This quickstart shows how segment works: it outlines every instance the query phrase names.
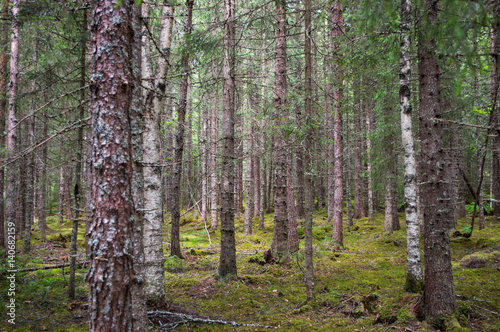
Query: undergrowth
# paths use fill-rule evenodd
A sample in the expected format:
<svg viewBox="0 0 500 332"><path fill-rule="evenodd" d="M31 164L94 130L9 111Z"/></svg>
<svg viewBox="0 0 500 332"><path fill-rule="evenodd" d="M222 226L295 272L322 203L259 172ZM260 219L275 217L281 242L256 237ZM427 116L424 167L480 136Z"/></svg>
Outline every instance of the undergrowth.
<svg viewBox="0 0 500 332"><path fill-rule="evenodd" d="M435 331L422 317L420 294L411 294L404 291L406 275L406 234L404 214L400 214L402 229L390 235L383 233L383 215L377 215L373 223L364 218L357 220L350 231L344 230L344 251L335 252L331 244L332 227L327 221L324 211L317 211L314 216L313 238L314 242L315 300L307 302L304 283L303 224L299 220L299 235L301 250L280 264L267 264L263 254L272 243L273 214L265 215L265 230L258 230L258 220L254 220L253 235L243 235L243 220L236 217L236 231L238 278L226 283L218 282L216 276L220 250L220 231L208 233L204 224L191 212L182 218L181 239L184 259L168 256L169 248L165 245L166 300L164 308L155 308L187 313L199 317L233 321L240 323L273 326L283 331ZM487 217L485 230L475 229L470 237L451 238L452 261L457 303L456 317L462 327L475 331L500 331L500 279L500 222L493 217ZM87 297L88 287L84 280L86 268L77 270L77 298L73 301L67 300L68 268L17 273L17 315L15 328L5 322L7 293L2 290L0 297L1 329L7 331L87 331ZM33 251L31 255L17 254L17 268L57 264L67 260L71 222L59 224L56 217L50 217L49 222L48 243L42 243L35 224ZM236 330L232 325L210 325L185 321L181 324L165 326L165 330L190 331L211 331ZM79 251L84 259L84 229L79 232ZM3 264L0 273L1 290L6 289L5 268ZM458 221L457 229L462 230L471 221L463 219ZM261 331L265 328L239 327L241 331ZM164 244L169 240L169 228L164 228ZM158 321L153 320L152 330L159 330Z"/></svg>

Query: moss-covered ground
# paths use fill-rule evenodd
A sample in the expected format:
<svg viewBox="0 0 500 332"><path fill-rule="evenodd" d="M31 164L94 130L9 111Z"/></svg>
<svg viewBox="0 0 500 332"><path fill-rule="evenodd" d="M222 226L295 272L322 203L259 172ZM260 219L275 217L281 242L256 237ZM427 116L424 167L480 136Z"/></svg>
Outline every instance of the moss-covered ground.
<svg viewBox="0 0 500 332"><path fill-rule="evenodd" d="M406 249L404 214L400 214L402 229L391 235L383 233L383 215L377 215L372 223L365 218L355 221L355 225L349 233L345 228L345 250L335 253L330 242L332 229L323 212L314 214L314 232L315 301L306 302L303 270L305 263L302 251L281 264L266 264L262 254L272 244L273 214L265 215L265 230L259 230L255 220L252 237L243 235L243 219L236 219L238 278L226 283L218 282L216 278L219 256L220 232L208 233L203 224L190 212L183 217L181 229L181 242L184 259L165 256L166 297L164 306L150 309L183 313L198 317L275 327L283 331L435 331L420 315L420 295L405 293ZM451 245L458 320L462 327L475 331L500 331L500 221L487 216L486 229L474 231L470 238L452 237ZM6 316L7 286L5 263L1 265L0 276L1 293L0 298L0 331L87 331L87 286L84 282L85 268L79 269L77 276L77 298L73 302L66 298L69 268L22 272L18 272L16 278L16 326L8 325ZM55 218L49 218L48 243L40 243L40 235L35 226L33 251L31 255L17 254L18 268L58 264L66 261L68 257L71 222L59 224ZM152 329L183 331L217 331L221 330L264 331L264 327L236 327L229 325L195 323L170 317L151 317ZM79 253L84 253L83 241L84 231L81 226ZM465 219L458 222L457 229L462 230L471 220ZM165 227L165 252L168 253L168 227ZM303 251L303 231L300 225L301 249Z"/></svg>

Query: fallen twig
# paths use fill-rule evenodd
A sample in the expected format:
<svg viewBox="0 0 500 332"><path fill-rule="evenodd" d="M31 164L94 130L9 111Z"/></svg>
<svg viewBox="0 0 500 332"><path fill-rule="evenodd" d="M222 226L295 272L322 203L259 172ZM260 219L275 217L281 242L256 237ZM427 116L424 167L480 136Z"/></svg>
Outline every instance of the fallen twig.
<svg viewBox="0 0 500 332"><path fill-rule="evenodd" d="M255 327L275 329L277 327L254 324L250 324L238 323L234 321L216 320L208 318L202 318L194 317L190 315L178 313L163 311L149 311L147 316L163 316L168 315L177 317L188 321L207 324L214 324L231 325L235 327L243 326L248 327Z"/></svg>
<svg viewBox="0 0 500 332"><path fill-rule="evenodd" d="M16 270L16 272L34 271L41 270L45 270L59 268L63 268L67 266L70 266L70 263L65 263L61 264L48 266L42 266L38 267L26 268ZM88 261L83 261L81 262L77 262L76 265L82 265L87 264L90 262Z"/></svg>
<svg viewBox="0 0 500 332"><path fill-rule="evenodd" d="M500 314L497 313L491 310L478 306L473 304L473 306L486 311L499 317L500 317Z"/></svg>

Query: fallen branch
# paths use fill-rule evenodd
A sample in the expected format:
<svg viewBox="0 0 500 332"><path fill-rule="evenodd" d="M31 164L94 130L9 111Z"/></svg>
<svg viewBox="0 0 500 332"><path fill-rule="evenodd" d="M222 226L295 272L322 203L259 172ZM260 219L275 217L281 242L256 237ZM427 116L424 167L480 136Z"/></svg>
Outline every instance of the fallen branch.
<svg viewBox="0 0 500 332"><path fill-rule="evenodd" d="M62 268L68 266L70 266L70 263L65 263L56 265L48 266L42 266L38 267L26 268L16 270L16 272L34 271L41 270L46 270L51 269ZM82 265L87 264L90 262L88 261L84 261L76 263L76 265Z"/></svg>
<svg viewBox="0 0 500 332"><path fill-rule="evenodd" d="M486 311L499 317L500 317L500 314L497 313L491 310L478 306L473 304L473 306Z"/></svg>
<svg viewBox="0 0 500 332"><path fill-rule="evenodd" d="M149 311L147 316L164 316L168 315L177 317L184 320L194 322L208 324L214 324L231 325L235 327L253 327L266 328L275 329L277 327L254 324L250 324L238 323L234 321L217 320L206 318L200 318L185 314L171 312L161 311Z"/></svg>

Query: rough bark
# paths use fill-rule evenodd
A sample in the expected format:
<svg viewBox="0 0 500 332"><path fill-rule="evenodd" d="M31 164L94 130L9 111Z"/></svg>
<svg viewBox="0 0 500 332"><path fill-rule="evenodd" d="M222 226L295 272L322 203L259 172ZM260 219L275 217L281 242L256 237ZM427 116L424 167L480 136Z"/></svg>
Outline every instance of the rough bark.
<svg viewBox="0 0 500 332"><path fill-rule="evenodd" d="M332 27L330 33L330 37L333 43L333 47L338 55L334 60L335 66L332 74L333 79L336 84L334 91L335 108L334 119L335 164L334 168L335 182L334 202L333 221L333 244L338 249L343 247L343 160L342 125L342 113L341 104L343 92L342 87L342 72L340 66L341 60L340 46L338 40L342 33L343 25L343 8L340 1L336 1L330 8Z"/></svg>
<svg viewBox="0 0 500 332"><path fill-rule="evenodd" d="M5 130L5 116L7 109L8 69L7 65L9 60L7 51L8 47L8 40L9 26L3 22L0 29L0 86L0 131L2 134ZM4 248L5 244L5 204L4 199L5 171L5 167L0 167L0 248ZM8 0L1 0L1 12L2 20L8 21L8 14L9 4ZM3 134L0 138L0 147L5 147L5 139Z"/></svg>
<svg viewBox="0 0 500 332"><path fill-rule="evenodd" d="M276 0L276 16L275 29L276 33L275 70L275 95L274 102L276 111L274 121L276 128L279 128L274 135L274 222L273 240L271 246L273 254L280 257L286 255L287 251L288 232L287 227L288 223L287 208L287 189L286 182L287 146L284 134L284 128L288 120L288 115L287 102L288 92L286 58L286 0Z"/></svg>
<svg viewBox="0 0 500 332"><path fill-rule="evenodd" d="M210 118L210 147L209 164L210 172L209 170L210 184L210 210L211 216L210 220L211 230L214 231L217 229L219 223L218 218L218 181L217 168L218 164L217 160L218 146L218 126L217 97L215 89L214 90L211 97L212 102Z"/></svg>
<svg viewBox="0 0 500 332"><path fill-rule="evenodd" d="M497 217L500 216L500 13L499 15L500 5L496 2L492 0L491 5L493 16L491 31L491 37L490 41L491 47L491 61L492 65L491 82L491 92L492 106L494 109L494 115L493 117L496 135L494 135L492 145L492 191L495 199L494 204L494 213Z"/></svg>
<svg viewBox="0 0 500 332"><path fill-rule="evenodd" d="M11 35L10 58L10 68L8 96L7 121L7 153L9 157L15 153L17 145L17 130L15 127L17 123L15 108L18 88L18 62L19 40L19 36L18 17L20 0L13 0L11 11ZM16 228L16 212L18 207L16 203L18 187L17 186L18 162L12 162L6 169L7 176L6 183L5 208L5 220L7 229ZM15 235L8 231L8 235ZM16 229L15 234L19 231Z"/></svg>
<svg viewBox="0 0 500 332"><path fill-rule="evenodd" d="M64 198L64 214L66 219L70 220L72 219L71 198L72 175L72 168L70 163L69 162L64 165L63 169L64 175L64 184L63 188Z"/></svg>
<svg viewBox="0 0 500 332"><path fill-rule="evenodd" d="M253 142L253 128L251 124L247 124L247 154L246 171L245 194L246 192L245 201L244 226L244 232L247 236L252 234L252 221L254 204L253 199L254 201L254 176L253 171L254 167L253 162L253 149L254 151ZM252 95L247 98L252 98ZM253 108L249 105L251 110Z"/></svg>
<svg viewBox="0 0 500 332"><path fill-rule="evenodd" d="M209 139L208 116L208 107L204 107L201 114L202 118L202 132L200 140L201 140L201 192L201 221L205 225L207 220L208 200L208 178L209 146L208 137Z"/></svg>
<svg viewBox="0 0 500 332"><path fill-rule="evenodd" d="M451 262L449 232L454 224L454 206L451 194L451 170L443 148L443 123L432 119L441 118L440 83L440 67L438 62L434 57L436 42L423 28L418 36L419 40L418 50L419 88L420 121L421 155L421 179L423 196L421 200L424 218L424 252L425 262L424 301L425 315L431 322L437 322L454 314L455 308L455 300ZM434 29L438 27L437 14L438 16L437 0L425 0L427 10L422 23L429 29Z"/></svg>
<svg viewBox="0 0 500 332"><path fill-rule="evenodd" d="M237 276L236 256L235 233L234 221L235 215L234 207L235 175L234 165L235 145L235 134L234 130L235 124L235 45L235 4L234 0L224 0L224 49L223 72L224 77L223 96L223 121L222 154L221 219L221 249L220 260L218 270L218 277L220 281L226 281Z"/></svg>
<svg viewBox="0 0 500 332"><path fill-rule="evenodd" d="M84 144L83 137L83 127L79 127L77 134L77 149L76 154L75 177L74 195L75 209L74 219L72 223L72 229L70 253L70 272L68 288L68 296L72 301L75 297L75 279L76 265L77 247L78 227L80 220L80 210L81 202L83 198L82 191L83 188L81 179L82 177L82 168L84 160L83 153ZM80 101L82 105L79 108L79 116L81 120L85 117L85 109L83 105L86 99L86 92L83 88L86 84L86 61L87 49L86 40L83 40L81 45L80 62L80 87L82 88L80 96ZM87 10L84 8L82 27L85 32L87 29Z"/></svg>
<svg viewBox="0 0 500 332"><path fill-rule="evenodd" d="M161 191L160 140L160 117L165 105L166 79L169 67L168 63L170 52L173 24L173 16L174 8L170 6L163 6L159 46L162 52L158 60L155 74L153 75L149 49L149 37L145 30L142 35L141 60L142 75L145 79L143 83L146 88L143 93L144 97L144 128L142 134L142 160L145 167L142 168L144 179L144 212L143 216L144 230L144 272L146 287L146 297L149 303L162 303L165 294L164 259L162 236L163 208ZM148 5L142 4L143 21L148 17ZM173 193L169 191L168 195L170 198ZM147 20L145 24L150 24Z"/></svg>
<svg viewBox="0 0 500 332"><path fill-rule="evenodd" d="M296 211L295 204L295 198L293 184L293 175L292 168L294 154L290 151L288 155L287 176L287 199L288 231L288 251L291 253L298 252L299 248L299 243L297 227L298 226L297 221Z"/></svg>
<svg viewBox="0 0 500 332"><path fill-rule="evenodd" d="M187 104L187 100L189 63L189 52L184 52L181 59L181 82L179 102L177 122L177 130L175 140L174 162L173 169L172 221L171 234L171 254L180 258L182 257L180 245L180 204L181 180L183 165L183 156L185 137L185 120ZM192 16L194 0L186 0L186 19L184 29L186 47L188 47L187 43L188 37L192 29Z"/></svg>
<svg viewBox="0 0 500 332"><path fill-rule="evenodd" d="M30 154L26 156L27 165L26 170L27 172L22 175L26 177L26 211L23 217L25 227L24 232L24 236L23 251L26 253L30 252L31 248L31 227L33 223L34 215L34 191L35 169L35 164L34 153L30 153ZM27 122L28 132L28 136L27 140L29 145L32 146L35 142L35 119L33 115ZM36 54L36 48L35 51Z"/></svg>
<svg viewBox="0 0 500 332"><path fill-rule="evenodd" d="M361 121L362 107L360 99L358 102L358 111L354 118L354 145L355 143L354 150L354 204L353 219L358 219L366 217L366 212L363 205L362 198L363 193L362 190L363 186L362 171L362 159L361 155L362 149Z"/></svg>
<svg viewBox="0 0 500 332"><path fill-rule="evenodd" d="M93 205L92 222L90 228L90 266L86 279L90 284L89 307L89 331L135 331L134 325L131 284L138 278L134 273L134 220L135 211L132 192L133 168L130 120L131 109L134 104L135 75L139 75L140 70L133 70L134 44L137 40L134 36L135 26L132 21L132 10L135 0L125 0L117 8L112 0L93 2L93 12L94 22L91 27L93 48L90 79L92 83L91 90L90 108L92 116L92 195Z"/></svg>
<svg viewBox="0 0 500 332"><path fill-rule="evenodd" d="M313 225L313 197L312 188L313 184L312 171L312 161L311 154L313 145L313 141L312 114L312 68L311 41L312 37L311 16L311 0L305 0L305 32L304 36L305 44L305 82L304 89L305 96L304 103L305 127L307 128L305 133L304 166L305 166L304 183L305 208L304 221L305 245L305 259L306 267L305 274L306 296L309 301L314 298L314 273L313 256L314 252L313 243L313 235L312 231Z"/></svg>
<svg viewBox="0 0 500 332"><path fill-rule="evenodd" d="M372 117L371 111L368 107L366 110L366 143L367 157L366 155L367 171L367 182L368 216L368 220L373 222L374 218L374 201L373 192L372 173L371 152L372 140L370 136L371 135Z"/></svg>
<svg viewBox="0 0 500 332"><path fill-rule="evenodd" d="M46 240L46 232L47 228L46 219L46 209L47 201L51 204L50 200L51 199L47 200L47 163L48 148L46 143L41 149L40 162L38 165L38 188L37 186L38 193L36 201L37 207L38 226L40 230L41 234L41 238L44 243ZM45 111L41 122L41 137L47 137L48 132L48 128L45 117ZM1 180L1 173L0 178Z"/></svg>
<svg viewBox="0 0 500 332"><path fill-rule="evenodd" d="M346 112L346 121L344 126L345 134L345 139L344 143L345 155L346 162L344 166L345 181L346 205L346 209L347 229L349 230L350 226L353 226L353 214L352 207L351 176L351 157L350 134L350 129L349 112Z"/></svg>
<svg viewBox="0 0 500 332"><path fill-rule="evenodd" d="M131 145L133 165L132 192L135 208L133 234L133 268L134 280L131 286L133 332L141 332L147 330L148 326L146 287L145 269L144 226L144 206L143 137L145 105L142 96L142 73L138 71L142 64L142 34L134 33L132 49L132 60L131 67L135 68L134 83L132 94L133 97L130 112ZM141 30L141 7L136 5L132 10L133 19L131 23L133 31L137 31ZM169 10L164 7L164 13Z"/></svg>
<svg viewBox="0 0 500 332"><path fill-rule="evenodd" d="M58 206L58 219L59 223L63 223L64 221L64 178L65 180L64 173L64 167L62 164L59 169L59 175Z"/></svg>

